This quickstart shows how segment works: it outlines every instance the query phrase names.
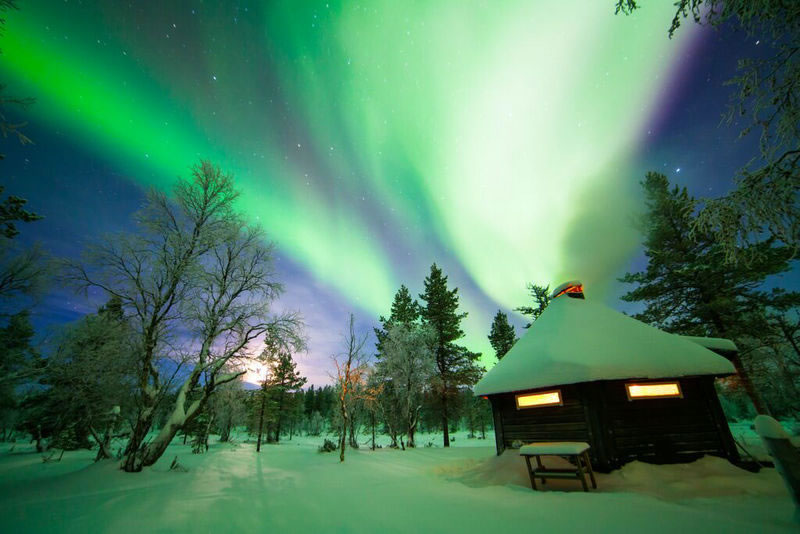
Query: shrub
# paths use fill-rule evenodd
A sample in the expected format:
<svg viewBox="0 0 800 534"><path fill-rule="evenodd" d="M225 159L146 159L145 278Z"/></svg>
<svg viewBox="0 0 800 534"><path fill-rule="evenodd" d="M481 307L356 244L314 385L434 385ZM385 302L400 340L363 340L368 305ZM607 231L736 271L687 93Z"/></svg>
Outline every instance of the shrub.
<svg viewBox="0 0 800 534"><path fill-rule="evenodd" d="M322 453L328 452L332 452L336 450L337 450L337 445L332 441L328 439L325 439L323 445L319 447L318 451Z"/></svg>

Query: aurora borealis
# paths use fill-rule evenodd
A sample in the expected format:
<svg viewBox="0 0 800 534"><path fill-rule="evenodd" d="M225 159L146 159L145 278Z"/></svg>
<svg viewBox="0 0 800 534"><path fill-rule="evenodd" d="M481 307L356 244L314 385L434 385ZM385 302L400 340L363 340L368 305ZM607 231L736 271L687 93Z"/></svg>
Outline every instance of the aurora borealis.
<svg viewBox="0 0 800 534"><path fill-rule="evenodd" d="M630 221L636 212L642 153L665 110L697 31L689 25L671 41L665 36L673 10L670 2L649 2L633 17L614 16L614 2L489 2L376 0L365 2L144 2L122 5L116 2L27 1L9 15L0 45L0 80L17 94L34 96L37 103L23 112L33 131L55 132L131 184L165 188L202 156L233 172L243 193L241 208L254 220L260 221L287 261L281 265L287 280L287 302L308 314L312 355L304 370L317 378L347 319L342 310L354 310L365 328L387 311L394 293L403 282L417 294L432 262L440 264L460 291L468 347L484 352L485 364L494 360L486 338L493 313L526 303L526 282L552 283L580 277L595 296L605 296L636 254L638 237ZM38 145L9 149L9 162L47 157ZM325 292L338 306L326 308L319 294ZM69 161L57 161L58 174L68 173ZM51 176L30 176L43 189ZM118 225L124 225L129 213L119 213Z"/></svg>

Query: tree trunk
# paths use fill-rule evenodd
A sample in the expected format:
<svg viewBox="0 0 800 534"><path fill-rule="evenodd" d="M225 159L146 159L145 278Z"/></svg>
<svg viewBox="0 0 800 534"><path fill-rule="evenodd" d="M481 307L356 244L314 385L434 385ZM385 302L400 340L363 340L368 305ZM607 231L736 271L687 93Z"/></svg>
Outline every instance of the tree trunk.
<svg viewBox="0 0 800 534"><path fill-rule="evenodd" d="M229 419L224 426L223 426L220 437L220 442L228 442L230 438L231 426L231 422Z"/></svg>
<svg viewBox="0 0 800 534"><path fill-rule="evenodd" d="M741 359L738 353L734 353L731 360L741 380L743 385L755 408L758 414L770 415L770 411L764 403L761 397L755 387L750 377L749 373L745 368Z"/></svg>
<svg viewBox="0 0 800 534"><path fill-rule="evenodd" d="M371 417L372 439L372 444L371 448L374 452L375 448L375 434L376 420L375 413L371 411Z"/></svg>
<svg viewBox="0 0 800 534"><path fill-rule="evenodd" d="M350 419L349 425L350 429L349 436L349 440L351 448L357 449L358 447L357 438L357 434L355 426L355 418L351 414Z"/></svg>
<svg viewBox="0 0 800 534"><path fill-rule="evenodd" d="M385 411L381 405L379 405L381 408L381 412L383 416L384 421L391 440L390 448L398 448L397 439L397 430L391 423L390 419Z"/></svg>
<svg viewBox="0 0 800 534"><path fill-rule="evenodd" d="M203 440L203 444L207 452L209 448L208 443L211 429L214 419L214 414L212 413L209 418L204 431Z"/></svg>
<svg viewBox="0 0 800 534"><path fill-rule="evenodd" d="M266 405L266 383L262 389L262 396L260 410L258 430L257 445L257 452L260 452L262 438L264 418L264 414Z"/></svg>
<svg viewBox="0 0 800 534"><path fill-rule="evenodd" d="M284 394L284 390L281 390L279 398L278 414L276 426L275 437L275 442L278 444L281 430L281 426L283 414Z"/></svg>
<svg viewBox="0 0 800 534"><path fill-rule="evenodd" d="M407 433L408 435L407 446L411 448L416 448L415 438L415 434L419 419L419 413L421 409L421 406L418 406L417 408L409 413L407 423Z"/></svg>
<svg viewBox="0 0 800 534"><path fill-rule="evenodd" d="M780 317L778 320L779 327L784 336L787 340L793 349L796 356L800 357L800 347L795 339L791 328L784 318Z"/></svg>
<svg viewBox="0 0 800 534"><path fill-rule="evenodd" d="M753 403L757 413L760 414L770 415L770 412L755 387L747 370L744 366L739 353L734 351L730 359L736 370L748 395ZM716 330L715 335L722 338L727 338L728 331L722 318L718 313L711 311L711 320ZM707 304L711 299L703 299Z"/></svg>
<svg viewBox="0 0 800 534"><path fill-rule="evenodd" d="M138 416L124 453L124 457L122 465L122 469L127 472L140 472L143 466L142 459L142 447L147 434L152 424L152 410L149 408L145 408L142 413Z"/></svg>
<svg viewBox="0 0 800 534"><path fill-rule="evenodd" d="M111 434L109 425L103 438L100 437L92 426L89 427L89 431L99 446L98 452L94 460L96 462L103 459L111 459L113 456L110 447Z"/></svg>
<svg viewBox="0 0 800 534"><path fill-rule="evenodd" d="M345 454L346 437L347 437L348 420L346 410L344 403L344 400L342 400L341 412L342 420L340 440L340 462L344 462Z"/></svg>
<svg viewBox="0 0 800 534"><path fill-rule="evenodd" d="M35 443L35 446L37 453L42 453L44 449L42 445L42 442L41 429L40 425L37 425L36 429L37 431L36 435L34 439Z"/></svg>
<svg viewBox="0 0 800 534"><path fill-rule="evenodd" d="M449 428L448 422L447 399L446 389L442 394L441 401L442 399L442 414L443 436L443 447L450 447Z"/></svg>

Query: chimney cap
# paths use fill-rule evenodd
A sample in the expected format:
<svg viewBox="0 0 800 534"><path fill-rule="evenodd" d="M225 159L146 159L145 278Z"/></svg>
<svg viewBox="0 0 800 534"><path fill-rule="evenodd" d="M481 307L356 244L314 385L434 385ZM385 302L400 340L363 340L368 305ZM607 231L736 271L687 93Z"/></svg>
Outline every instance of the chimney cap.
<svg viewBox="0 0 800 534"><path fill-rule="evenodd" d="M562 284L555 288L551 295L551 300L565 294L574 298L584 298L583 291L583 285L581 281L577 280L572 280Z"/></svg>

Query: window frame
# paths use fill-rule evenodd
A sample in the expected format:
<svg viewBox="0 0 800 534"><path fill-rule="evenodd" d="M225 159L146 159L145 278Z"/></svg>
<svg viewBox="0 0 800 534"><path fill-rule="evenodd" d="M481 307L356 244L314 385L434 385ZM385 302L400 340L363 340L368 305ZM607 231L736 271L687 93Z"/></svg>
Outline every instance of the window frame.
<svg viewBox="0 0 800 534"><path fill-rule="evenodd" d="M515 402L517 410L524 410L528 409L549 407L558 406L564 406L563 397L561 389L554 389L545 391L526 393L515 394ZM537 396L551 394L555 393L558 397L558 402L551 402L540 404L536 404L524 406L521 406L519 400L521 398Z"/></svg>
<svg viewBox="0 0 800 534"><path fill-rule="evenodd" d="M649 382L629 382L625 383L625 389L628 401L633 401L655 399L680 399L684 398L683 391L679 380L669 380L671 381ZM634 386L659 386L661 385L675 385L678 391L677 394L651 395L646 395L632 396L630 388Z"/></svg>

